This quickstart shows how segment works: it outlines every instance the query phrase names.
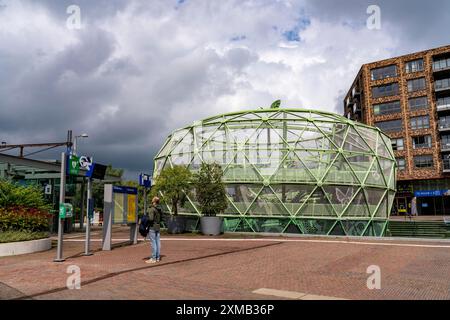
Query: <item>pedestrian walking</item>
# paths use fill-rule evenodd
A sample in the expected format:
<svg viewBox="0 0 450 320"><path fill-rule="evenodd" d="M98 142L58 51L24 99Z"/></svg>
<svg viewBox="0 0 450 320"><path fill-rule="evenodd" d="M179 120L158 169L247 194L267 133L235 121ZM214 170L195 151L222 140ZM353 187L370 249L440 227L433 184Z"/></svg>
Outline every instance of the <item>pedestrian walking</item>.
<svg viewBox="0 0 450 320"><path fill-rule="evenodd" d="M162 211L160 204L160 200L157 196L152 199L152 205L149 210L148 214L149 224L150 226L149 231L149 235L151 247L151 258L145 262L147 263L154 263L160 261L160 252L161 248L160 235L160 225L161 221Z"/></svg>

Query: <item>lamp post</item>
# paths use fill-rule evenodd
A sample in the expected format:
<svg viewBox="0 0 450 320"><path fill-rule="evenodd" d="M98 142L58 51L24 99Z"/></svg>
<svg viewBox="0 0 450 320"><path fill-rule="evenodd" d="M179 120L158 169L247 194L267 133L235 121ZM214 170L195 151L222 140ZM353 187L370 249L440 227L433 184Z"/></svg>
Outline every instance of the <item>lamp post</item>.
<svg viewBox="0 0 450 320"><path fill-rule="evenodd" d="M80 135L74 137L73 150L73 154L76 155L77 155L77 138L87 138L89 137L88 134L84 133Z"/></svg>

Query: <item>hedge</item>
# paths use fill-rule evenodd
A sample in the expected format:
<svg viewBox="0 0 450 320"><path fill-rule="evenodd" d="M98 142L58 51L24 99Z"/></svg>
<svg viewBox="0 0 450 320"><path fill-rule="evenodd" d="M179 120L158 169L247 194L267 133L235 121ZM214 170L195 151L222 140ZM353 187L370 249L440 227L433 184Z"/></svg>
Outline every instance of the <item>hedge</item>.
<svg viewBox="0 0 450 320"><path fill-rule="evenodd" d="M0 208L0 231L19 231L34 232L49 231L50 223L52 217L53 216L46 211L38 209L33 208L17 207L6 208Z"/></svg>

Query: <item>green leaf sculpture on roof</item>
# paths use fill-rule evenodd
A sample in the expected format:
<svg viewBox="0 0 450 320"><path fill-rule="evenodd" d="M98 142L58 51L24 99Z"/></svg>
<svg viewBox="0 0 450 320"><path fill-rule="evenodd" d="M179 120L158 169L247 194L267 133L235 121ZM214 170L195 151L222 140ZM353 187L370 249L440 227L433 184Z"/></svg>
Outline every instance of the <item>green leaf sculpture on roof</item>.
<svg viewBox="0 0 450 320"><path fill-rule="evenodd" d="M277 109L279 108L281 104L281 100L277 100L275 101L271 104L270 109Z"/></svg>

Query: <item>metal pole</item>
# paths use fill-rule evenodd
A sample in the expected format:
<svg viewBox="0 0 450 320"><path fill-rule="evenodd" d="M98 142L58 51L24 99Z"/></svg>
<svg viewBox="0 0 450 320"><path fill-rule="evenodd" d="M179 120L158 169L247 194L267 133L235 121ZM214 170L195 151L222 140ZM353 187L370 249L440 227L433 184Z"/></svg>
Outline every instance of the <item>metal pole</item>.
<svg viewBox="0 0 450 320"><path fill-rule="evenodd" d="M87 192L87 209L86 230L85 247L85 251L84 255L87 256L93 255L90 252L90 223L93 211L92 190L92 179L88 177Z"/></svg>
<svg viewBox="0 0 450 320"><path fill-rule="evenodd" d="M66 153L62 151L61 158L61 165L60 188L60 196L59 203L61 204L65 202L65 195L66 173ZM63 241L64 223L64 219L58 216L59 223L58 226L58 237L57 252L57 256L54 262L62 262L66 260L62 257L63 255Z"/></svg>
<svg viewBox="0 0 450 320"><path fill-rule="evenodd" d="M144 204L143 215L146 215L147 211L147 189L144 185Z"/></svg>

